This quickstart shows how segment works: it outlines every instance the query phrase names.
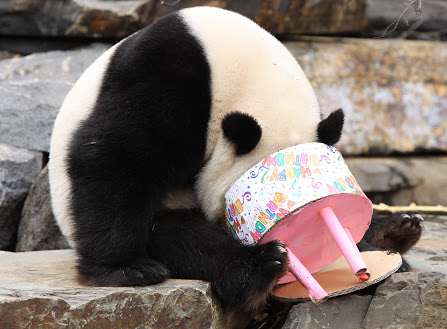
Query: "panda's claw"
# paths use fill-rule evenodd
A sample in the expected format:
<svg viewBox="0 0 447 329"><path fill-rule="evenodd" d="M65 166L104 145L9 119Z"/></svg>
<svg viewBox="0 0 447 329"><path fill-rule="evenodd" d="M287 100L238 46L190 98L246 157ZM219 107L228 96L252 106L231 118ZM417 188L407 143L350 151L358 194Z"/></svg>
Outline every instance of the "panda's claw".
<svg viewBox="0 0 447 329"><path fill-rule="evenodd" d="M287 251L285 247L281 245L277 247L279 248L278 249L280 253L284 253L287 254Z"/></svg>
<svg viewBox="0 0 447 329"><path fill-rule="evenodd" d="M424 219L422 215L418 214L414 214L414 218L415 217L421 221L424 221Z"/></svg>

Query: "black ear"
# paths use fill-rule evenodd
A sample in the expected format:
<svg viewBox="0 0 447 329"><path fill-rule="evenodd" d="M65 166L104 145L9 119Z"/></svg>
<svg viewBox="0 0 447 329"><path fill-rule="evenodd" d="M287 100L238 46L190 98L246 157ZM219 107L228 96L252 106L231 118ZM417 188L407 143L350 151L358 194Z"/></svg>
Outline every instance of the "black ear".
<svg viewBox="0 0 447 329"><path fill-rule="evenodd" d="M344 123L344 114L342 109L338 109L330 114L327 118L323 120L318 124L318 128L317 132L318 136L318 141L326 144L331 146L337 143L341 137L343 127Z"/></svg>
<svg viewBox="0 0 447 329"><path fill-rule="evenodd" d="M260 139L262 134L262 130L260 126L256 120L250 115L239 112L232 112L225 116L222 122L222 129L225 137L236 145L236 155L242 155L247 153L254 149L258 143Z"/></svg>

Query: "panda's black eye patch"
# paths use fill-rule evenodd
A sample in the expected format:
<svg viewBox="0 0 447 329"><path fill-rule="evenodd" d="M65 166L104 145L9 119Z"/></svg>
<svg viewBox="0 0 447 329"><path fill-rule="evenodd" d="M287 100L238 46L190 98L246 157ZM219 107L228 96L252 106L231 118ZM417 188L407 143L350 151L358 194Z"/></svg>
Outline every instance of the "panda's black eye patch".
<svg viewBox="0 0 447 329"><path fill-rule="evenodd" d="M222 125L223 132L225 137L236 145L236 155L242 155L248 153L255 148L259 141L261 137L262 133L262 129L258 123L251 115L239 112L233 112L226 115L223 120Z"/></svg>

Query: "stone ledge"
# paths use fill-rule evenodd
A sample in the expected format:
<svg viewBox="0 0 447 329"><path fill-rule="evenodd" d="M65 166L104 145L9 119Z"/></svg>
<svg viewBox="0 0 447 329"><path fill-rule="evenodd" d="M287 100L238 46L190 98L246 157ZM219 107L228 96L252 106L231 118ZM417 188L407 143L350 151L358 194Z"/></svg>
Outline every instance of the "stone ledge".
<svg viewBox="0 0 447 329"><path fill-rule="evenodd" d="M332 328L355 329L361 328L368 329L380 328L387 329L405 328L409 329L424 328L447 328L447 279L445 274L433 272L424 272L422 273L396 273L379 285L374 295L347 295L331 299L316 307L310 302L303 303L293 306L282 329L309 329Z"/></svg>
<svg viewBox="0 0 447 329"><path fill-rule="evenodd" d="M407 156L403 157L376 157L372 158L362 157L347 157L346 161L351 171L358 182L362 189L374 203L385 203L391 205L407 205L413 202L419 205L447 205L447 194L441 192L447 184L447 156Z"/></svg>
<svg viewBox="0 0 447 329"><path fill-rule="evenodd" d="M53 51L46 53L35 54L20 58L16 58L0 61L0 97L1 101L0 112L0 143L16 147L47 152L49 151L50 139L53 123L65 97L72 87L74 83L85 69L111 45L105 44L94 44L85 48L68 51Z"/></svg>
<svg viewBox="0 0 447 329"><path fill-rule="evenodd" d="M39 251L22 253L0 252L0 262L2 269L0 276L0 328L160 328L225 328L220 308L213 296L210 285L206 282L194 280L169 280L161 284L144 287L85 287L76 283L75 259L73 250L55 250L53 251Z"/></svg>

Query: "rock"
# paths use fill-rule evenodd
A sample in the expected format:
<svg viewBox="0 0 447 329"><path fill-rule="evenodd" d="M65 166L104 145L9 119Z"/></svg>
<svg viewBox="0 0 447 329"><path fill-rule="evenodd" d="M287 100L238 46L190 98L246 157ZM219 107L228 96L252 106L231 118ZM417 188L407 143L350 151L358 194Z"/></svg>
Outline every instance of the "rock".
<svg viewBox="0 0 447 329"><path fill-rule="evenodd" d="M417 31L428 31L437 32L440 34L445 33L445 27L447 24L447 4L445 1L433 0L425 0L421 1L422 5L422 15L419 21L417 14L414 9L414 5L416 5L416 1L406 9L406 2L383 0L368 0L367 5L368 29L373 36L382 36L385 32L389 32L395 27L401 33L410 29L413 24L417 24ZM405 17L402 17L397 25L395 24L403 12Z"/></svg>
<svg viewBox="0 0 447 329"><path fill-rule="evenodd" d="M447 325L447 279L445 274L424 272L422 273L398 273L393 275L377 288L368 310L365 318L363 322L363 328L367 329L378 328L388 329L395 328L445 328Z"/></svg>
<svg viewBox="0 0 447 329"><path fill-rule="evenodd" d="M270 0L244 1L245 0L234 1L224 0L226 1L210 2L209 5L228 9L239 13L251 19L270 32L276 35L311 34L334 34L359 32L363 30L367 23L366 16L366 2L363 0L348 1L350 0L335 1L313 0L315 1L304 0L292 1ZM169 0L155 2L155 17L160 17L168 13L179 9L182 7L189 7L207 4L200 0L192 0L187 2ZM166 3L174 3L175 5L167 7Z"/></svg>
<svg viewBox="0 0 447 329"><path fill-rule="evenodd" d="M36 1L32 0L19 1L15 0L7 0L5 5L0 7L0 26L2 26L2 34L7 35L36 36L63 36L115 38L122 38L140 29L144 26L154 1L106 1L84 0L40 0Z"/></svg>
<svg viewBox="0 0 447 329"><path fill-rule="evenodd" d="M439 272L447 274L447 242L446 238L447 234L447 216L435 216L423 215L424 217L422 236L416 245L409 251L405 254L405 258L410 264L415 271L430 272Z"/></svg>
<svg viewBox="0 0 447 329"><path fill-rule="evenodd" d="M5 50L0 50L0 60L7 59L14 57L18 57L18 55L17 55Z"/></svg>
<svg viewBox="0 0 447 329"><path fill-rule="evenodd" d="M285 42L287 47L299 61L314 87L321 106L326 114L338 108L343 108L346 115L344 134L338 146L345 155L365 154L372 155L376 154L407 153L424 151L447 152L447 71L447 43L439 42L392 40L342 39L336 40L329 38L301 38L302 42Z"/></svg>
<svg viewBox="0 0 447 329"><path fill-rule="evenodd" d="M445 328L447 324L447 278L445 274L430 272L416 273L409 272L405 273L396 273L379 285L373 296L366 294L361 296L352 294L330 299L317 307L310 302L295 305L290 312L282 328L286 329L293 328L307 329L316 328L362 328L366 329L379 328L385 329L406 328Z"/></svg>
<svg viewBox="0 0 447 329"><path fill-rule="evenodd" d="M0 39L0 48L12 54L19 54L23 56L29 55L35 53L39 53L51 51L55 51L70 50L88 46L93 43L91 39L67 38L45 38L8 36L2 36ZM19 55L15 56L19 58Z"/></svg>
<svg viewBox="0 0 447 329"><path fill-rule="evenodd" d="M42 163L42 154L12 147L0 144L0 250L14 250L17 236L17 231L19 223L21 210L26 197L33 182L41 169Z"/></svg>
<svg viewBox="0 0 447 329"><path fill-rule="evenodd" d="M0 252L0 264L2 264L2 272L0 278L0 328L142 328L225 328L222 312L212 294L210 284L201 281L189 280L170 280L158 285L142 287L87 287L77 284L74 266L74 252L70 250L43 251L20 253Z"/></svg>
<svg viewBox="0 0 447 329"><path fill-rule="evenodd" d="M382 202L391 205L408 205L413 202L420 205L447 205L447 195L442 192L447 184L447 157L441 156L425 156L423 157L410 157L364 158L356 157L346 158L346 161L351 171L363 190L374 203L378 203Z"/></svg>
<svg viewBox="0 0 447 329"><path fill-rule="evenodd" d="M95 44L82 49L62 52L58 51L5 60L0 62L0 112L0 143L21 148L49 152L50 137L54 120L66 95L82 72L103 52L110 46L103 44Z"/></svg>
<svg viewBox="0 0 447 329"><path fill-rule="evenodd" d="M39 174L31 189L23 207L22 214L18 231L16 251L20 252L27 251L43 250L64 249L70 248L66 239L62 234L56 222L52 211L50 194L49 190L48 173L48 166Z"/></svg>
<svg viewBox="0 0 447 329"><path fill-rule="evenodd" d="M365 316L372 298L372 295L359 295L351 294L330 299L320 305L316 306L311 302L300 303L294 306L289 313L287 319L282 328L285 329L309 329L332 328L355 329L361 328L362 322ZM347 316L339 316L343 314Z"/></svg>
<svg viewBox="0 0 447 329"><path fill-rule="evenodd" d="M302 0L290 2L285 2L280 0L232 1L228 0L204 2L200 0L180 1L171 0L163 1L146 0L142 1L58 0L6 0L6 4L0 7L0 23L3 35L64 36L98 38L122 38L136 31L149 24L159 17L181 8L202 5L210 5L229 9L243 14L253 19L271 32L278 34L304 34L355 32L362 31L366 25L366 5L365 0L319 1Z"/></svg>

